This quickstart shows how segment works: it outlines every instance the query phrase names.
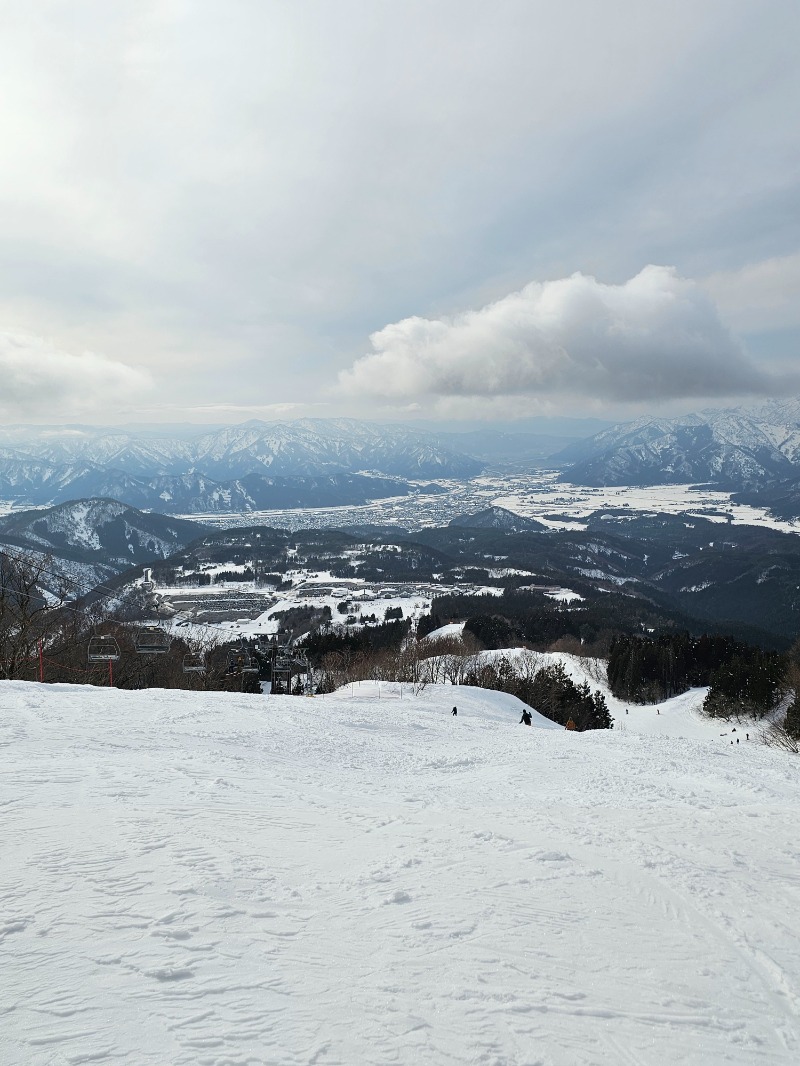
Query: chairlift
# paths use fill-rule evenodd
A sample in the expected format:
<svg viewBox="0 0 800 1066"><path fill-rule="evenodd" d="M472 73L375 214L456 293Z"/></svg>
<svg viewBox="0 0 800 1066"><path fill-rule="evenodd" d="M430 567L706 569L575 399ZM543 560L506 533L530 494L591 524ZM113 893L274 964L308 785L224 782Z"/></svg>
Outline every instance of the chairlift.
<svg viewBox="0 0 800 1066"><path fill-rule="evenodd" d="M241 659L241 669L243 673L258 673L260 668L257 660L253 657L245 644L242 644L236 651L237 658Z"/></svg>
<svg viewBox="0 0 800 1066"><path fill-rule="evenodd" d="M248 650L244 645L234 649L229 653L228 660L228 668L227 672L230 674L239 672L244 673L258 673L260 668L258 663L253 658Z"/></svg>
<svg viewBox="0 0 800 1066"><path fill-rule="evenodd" d="M137 630L134 640L135 649L138 654L149 655L165 654L169 651L171 640L169 634L158 625L144 625Z"/></svg>
<svg viewBox="0 0 800 1066"><path fill-rule="evenodd" d="M99 636L95 635L90 638L88 646L87 658L89 663L102 663L115 662L119 660L121 656L119 645L114 637L106 636Z"/></svg>
<svg viewBox="0 0 800 1066"><path fill-rule="evenodd" d="M200 654L187 653L183 659L183 673L190 673L197 672L204 673L206 668L205 657Z"/></svg>
<svg viewBox="0 0 800 1066"><path fill-rule="evenodd" d="M228 659L228 673L244 672L250 666L250 657L248 652L244 649L240 648L236 648L229 652Z"/></svg>

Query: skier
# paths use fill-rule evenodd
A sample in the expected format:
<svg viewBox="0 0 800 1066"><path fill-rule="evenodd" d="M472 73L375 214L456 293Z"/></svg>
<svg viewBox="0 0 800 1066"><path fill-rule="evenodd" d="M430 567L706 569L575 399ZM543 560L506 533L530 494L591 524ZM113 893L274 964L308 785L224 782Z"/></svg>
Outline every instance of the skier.
<svg viewBox="0 0 800 1066"><path fill-rule="evenodd" d="M454 706L451 713L452 713L452 716L457 716L457 708L458 707Z"/></svg>
<svg viewBox="0 0 800 1066"><path fill-rule="evenodd" d="M532 722L532 717L531 713L527 709L523 709L519 725L524 723L527 726L531 726Z"/></svg>

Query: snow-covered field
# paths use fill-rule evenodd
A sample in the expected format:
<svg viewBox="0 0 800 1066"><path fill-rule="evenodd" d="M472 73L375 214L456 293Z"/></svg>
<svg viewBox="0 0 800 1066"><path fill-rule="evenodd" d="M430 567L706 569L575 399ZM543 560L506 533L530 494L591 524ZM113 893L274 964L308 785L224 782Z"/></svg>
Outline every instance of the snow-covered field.
<svg viewBox="0 0 800 1066"><path fill-rule="evenodd" d="M758 525L797 534L799 523L775 518L766 509L732 502L730 492L697 487L690 484L676 485L589 487L560 481L558 470L540 470L525 474L487 474L465 481L441 481L444 494L427 497L413 496L372 501L355 507L318 508L226 514L185 515L181 517L217 526L230 527L261 523L291 529L344 526L361 523L396 524L410 530L429 525L446 525L455 515L476 512L492 505L501 506L523 516L535 518L551 528L584 530L586 516L604 508L628 507L633 511L659 511L673 514L690 513L702 515L712 521L726 522L725 514L730 514L734 524Z"/></svg>
<svg viewBox="0 0 800 1066"><path fill-rule="evenodd" d="M521 515L535 518L552 528L586 528L583 520L592 512L606 508L629 508L633 511L648 511L675 514L689 513L702 516L710 521L725 523L729 514L733 523L761 526L786 532L798 533L798 523L774 518L766 509L732 502L730 492L698 487L690 484L674 485L590 487L559 481L556 472L543 471L520 480L517 487L509 484L509 490L504 493L502 484L497 486L500 493L491 502ZM558 512L564 519L546 518L547 512Z"/></svg>
<svg viewBox="0 0 800 1066"><path fill-rule="evenodd" d="M155 1066L246 1064L485 1064L491 1066L794 1064L800 1055L800 840L800 762L752 742L733 746L685 704L680 714L639 708L628 730L574 735L535 718L536 729L519 726L520 703L502 694L455 687L430 687L416 696L405 687L364 685L316 699L152 691L135 692L0 681L0 953L0 1063L31 1066L97 1063ZM663 717L661 736L649 726Z"/></svg>

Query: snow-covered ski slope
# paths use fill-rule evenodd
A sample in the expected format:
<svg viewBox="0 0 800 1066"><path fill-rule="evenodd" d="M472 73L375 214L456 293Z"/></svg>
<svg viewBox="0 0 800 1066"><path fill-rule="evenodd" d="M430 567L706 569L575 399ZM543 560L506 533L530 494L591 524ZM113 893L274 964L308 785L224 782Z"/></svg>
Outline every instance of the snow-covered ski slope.
<svg viewBox="0 0 800 1066"><path fill-rule="evenodd" d="M430 687L417 696L396 686L359 686L314 699L0 683L0 1063L39 1066L91 1063L136 1066L279 1064L484 1064L488 1066L628 1066L793 1064L800 1060L800 910L800 762L752 742L732 746L710 724L705 736L659 736L616 730L582 734L518 725L520 705L510 696L459 687Z"/></svg>
<svg viewBox="0 0 800 1066"><path fill-rule="evenodd" d="M722 721L711 720L702 714L702 707L709 688L692 688L678 696L654 704L638 705L617 698L610 691L605 677L606 665L604 661L560 652L531 653L521 649L503 649L478 653L481 659L507 658L512 663L532 654L535 660L544 667L560 663L576 685L587 683L592 691L599 690L604 697L616 729L642 734L653 734L678 738L715 739L721 736L727 744L739 737L743 741L748 733L753 739L760 738L763 728L759 723L732 725Z"/></svg>

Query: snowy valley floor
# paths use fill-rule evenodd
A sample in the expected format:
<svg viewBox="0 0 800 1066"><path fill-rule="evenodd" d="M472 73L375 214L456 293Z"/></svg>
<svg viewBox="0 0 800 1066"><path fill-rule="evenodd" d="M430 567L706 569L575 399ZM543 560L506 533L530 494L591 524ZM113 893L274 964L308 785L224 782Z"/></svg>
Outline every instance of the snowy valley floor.
<svg viewBox="0 0 800 1066"><path fill-rule="evenodd" d="M732 746L716 724L699 721L687 701L662 711L653 733L653 710L632 708L624 731L572 734L535 719L536 729L518 725L520 705L511 697L466 688L429 688L414 699L407 690L362 686L315 699L111 690L4 682L0 684L0 1063L26 1066L78 1064L425 1064L669 1066L673 1064L793 1064L800 1061L800 761L752 742Z"/></svg>

